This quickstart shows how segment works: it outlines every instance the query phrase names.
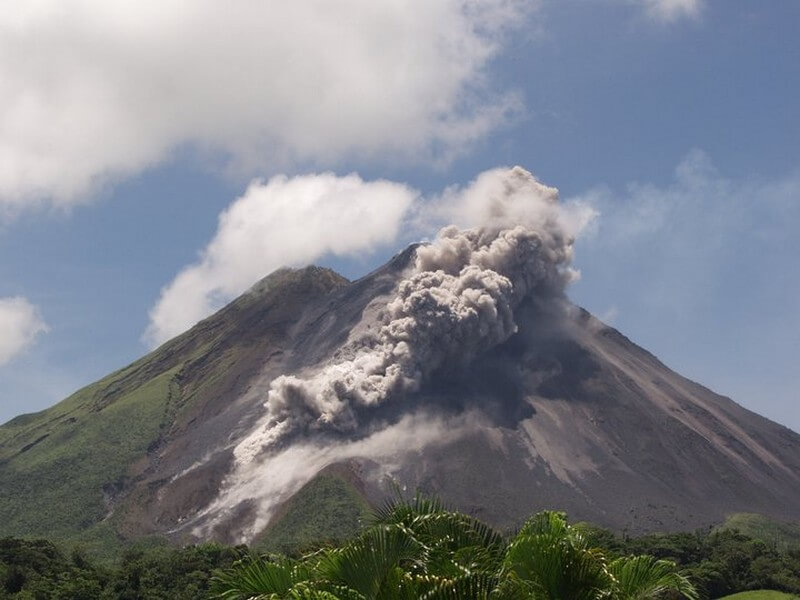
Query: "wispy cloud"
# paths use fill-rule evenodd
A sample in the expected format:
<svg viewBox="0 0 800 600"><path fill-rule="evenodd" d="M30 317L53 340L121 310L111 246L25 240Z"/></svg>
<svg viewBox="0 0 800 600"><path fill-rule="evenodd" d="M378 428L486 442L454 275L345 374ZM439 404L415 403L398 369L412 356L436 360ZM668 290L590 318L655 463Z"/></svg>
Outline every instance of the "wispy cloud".
<svg viewBox="0 0 800 600"><path fill-rule="evenodd" d="M47 332L48 328L36 307L23 297L0 298L0 367L8 363L32 345L40 334Z"/></svg>
<svg viewBox="0 0 800 600"><path fill-rule="evenodd" d="M630 183L623 191L601 186L581 196L582 201L592 204L601 212L593 235L583 237L577 244L577 261L585 278L573 291L578 300L601 312L609 306L617 307L615 324L687 376L695 377L757 410L786 419L794 408L798 379L795 358L798 350L800 325L800 270L791 267L800 252L800 171L770 179L721 173L706 154L696 149L683 157L669 183Z"/></svg>
<svg viewBox="0 0 800 600"><path fill-rule="evenodd" d="M662 22L673 22L683 18L688 18L693 19L699 17L704 5L704 0L628 0L631 2L642 6L650 17L655 20Z"/></svg>
<svg viewBox="0 0 800 600"><path fill-rule="evenodd" d="M64 0L0 5L0 185L0 210L14 212L35 204L68 205L86 200L95 187L169 160L177 148L190 148L220 159L223 166L256 174L296 163L332 166L345 159L445 161L494 129L521 106L514 92L493 90L486 78L486 66L501 48L509 28L525 25L530 3L519 0L424 0L366 3L360 0L306 0L276 3L247 0L237 3L235 11L214 1L113 3L97 0Z"/></svg>
<svg viewBox="0 0 800 600"><path fill-rule="evenodd" d="M782 261L770 263L766 257L789 249L800 215L800 178L795 174L773 181L729 178L719 172L704 151L692 150L676 167L673 181L667 185L633 182L623 194L600 186L582 195L581 200L597 208L601 214L594 235L581 241L586 249L580 262L592 264L587 271L633 268L646 263L648 286L642 291L653 306L674 306L676 311L685 311L711 298L715 286L731 281L728 271L737 257L744 259L737 265L741 273L759 263L762 275L779 268Z"/></svg>

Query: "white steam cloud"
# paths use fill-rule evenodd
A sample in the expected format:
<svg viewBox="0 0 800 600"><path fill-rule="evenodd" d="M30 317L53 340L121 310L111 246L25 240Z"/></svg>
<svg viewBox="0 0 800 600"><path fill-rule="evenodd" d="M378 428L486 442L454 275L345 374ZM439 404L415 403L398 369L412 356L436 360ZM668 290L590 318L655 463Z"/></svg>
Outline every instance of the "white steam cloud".
<svg viewBox="0 0 800 600"><path fill-rule="evenodd" d="M254 181L245 193L220 215L217 232L202 254L199 262L184 269L162 290L161 297L150 312L150 324L144 335L145 342L154 347L184 331L234 298L266 274L282 266L302 266L327 254L344 255L368 251L394 240L403 218L418 193L404 185L381 180L366 182L356 175L340 177L326 173L289 178L279 175L266 182Z"/></svg>
<svg viewBox="0 0 800 600"><path fill-rule="evenodd" d="M346 159L446 161L519 111L522 102L513 91L493 90L485 70L500 50L509 28L525 26L531 3L523 0L410 0L402 2L365 2L361 0L294 0L290 2L237 1L235 8L212 0L120 2L97 0L40 0L0 4L0 211L13 211L44 202L63 206L86 201L95 187L162 163L178 149L191 149L237 172L254 173L300 163L333 166Z"/></svg>
<svg viewBox="0 0 800 600"><path fill-rule="evenodd" d="M192 518L190 523L200 523L193 528L193 533L202 539L212 537L215 526L235 518L236 511L241 502L255 501L253 519L236 532L238 543L249 543L267 526L277 507L290 498L326 466L348 460L367 457L379 466L379 477L392 478L411 456L427 448L448 444L479 428L482 422L480 415L472 412L449 418L445 421L442 416L424 412L404 415L399 421L361 439L319 442L309 441L291 445L268 457L258 464L238 469L227 486L211 505Z"/></svg>
<svg viewBox="0 0 800 600"><path fill-rule="evenodd" d="M484 216L483 226L465 230L452 226L444 228L432 244L417 249L415 265L398 287L394 298L388 303L378 326L345 349L352 358L324 366L312 377L282 376L272 382L265 405L266 415L256 429L234 449L238 462L248 464L265 448L273 448L290 435L320 430L351 432L359 427L358 413L417 390L431 373L447 365L467 364L481 351L501 343L517 332L514 311L527 296L560 297L566 285L578 275L570 267L575 219L567 218L558 203L558 191L541 184L528 172L518 167L510 170L498 170L482 175L464 196L467 209ZM479 208L476 198L483 198Z"/></svg>
<svg viewBox="0 0 800 600"><path fill-rule="evenodd" d="M0 298L0 366L5 365L33 344L40 334L47 332L48 328L36 307L23 297Z"/></svg>

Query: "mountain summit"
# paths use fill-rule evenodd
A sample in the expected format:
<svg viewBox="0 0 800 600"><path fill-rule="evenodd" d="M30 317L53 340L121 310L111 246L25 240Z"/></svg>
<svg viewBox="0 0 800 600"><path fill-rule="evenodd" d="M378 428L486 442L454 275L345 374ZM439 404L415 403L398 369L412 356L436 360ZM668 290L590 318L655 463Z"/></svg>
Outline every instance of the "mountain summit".
<svg viewBox="0 0 800 600"><path fill-rule="evenodd" d="M301 501L315 510L311 486L324 477L337 479L355 504L375 502L395 488L433 492L448 502L499 526L513 526L535 510L565 508L572 517L631 532L689 529L721 521L730 512L756 512L778 518L800 519L800 436L671 371L653 356L566 299L566 287L577 276L570 266L575 228L553 191L517 167L464 210L477 219L473 227L445 227L431 244L412 246L366 277L350 282L330 270L314 267L274 272L224 309L134 364L86 388L45 412L18 417L0 427L0 534L24 534L100 541L160 534L179 540L259 541L280 529Z"/></svg>

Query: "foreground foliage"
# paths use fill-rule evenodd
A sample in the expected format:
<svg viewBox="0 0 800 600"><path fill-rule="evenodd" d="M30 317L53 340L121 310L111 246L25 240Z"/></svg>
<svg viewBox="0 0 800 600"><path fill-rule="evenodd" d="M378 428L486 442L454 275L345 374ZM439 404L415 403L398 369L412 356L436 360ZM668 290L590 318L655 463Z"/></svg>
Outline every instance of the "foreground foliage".
<svg viewBox="0 0 800 600"><path fill-rule="evenodd" d="M504 536L472 517L445 509L437 500L417 499L388 505L376 515L373 525L346 543L320 544L293 555L261 555L247 548L207 544L182 548L143 546L128 549L115 563L105 564L90 561L80 549L65 553L51 542L40 540L0 539L0 598L51 599L196 599L217 597L226 600L249 598L343 599L396 598L402 599L521 598L573 600L629 600L693 598L717 598L747 590L773 589L800 595L800 549L762 541L728 530L621 538L609 531L584 524L569 525L562 513L548 512L533 516L514 536Z"/></svg>
<svg viewBox="0 0 800 600"><path fill-rule="evenodd" d="M0 599L9 598L53 600L145 600L165 599L176 600L194 600L208 597L210 579L214 570L229 567L246 553L246 549L226 547L218 544L207 544L180 549L160 548L135 548L128 550L114 566L97 565L89 561L76 549L69 558L50 542L42 540L31 541L7 538L0 540Z"/></svg>
<svg viewBox="0 0 800 600"><path fill-rule="evenodd" d="M534 515L510 541L478 520L461 513L446 510L439 502L418 497L413 503L393 503L379 514L376 523L357 538L343 546L311 553L294 560L282 558L248 558L215 579L213 589L217 597L226 600L330 599L337 598L349 600L453 599L618 600L642 600L661 597L670 592L692 600L699 598L695 588L673 562L648 556L622 557L610 560L602 550L590 547L580 530L569 525L563 513L545 512Z"/></svg>
<svg viewBox="0 0 800 600"><path fill-rule="evenodd" d="M742 592L728 596L719 600L797 600L798 596L781 592L769 590L756 590L754 591Z"/></svg>

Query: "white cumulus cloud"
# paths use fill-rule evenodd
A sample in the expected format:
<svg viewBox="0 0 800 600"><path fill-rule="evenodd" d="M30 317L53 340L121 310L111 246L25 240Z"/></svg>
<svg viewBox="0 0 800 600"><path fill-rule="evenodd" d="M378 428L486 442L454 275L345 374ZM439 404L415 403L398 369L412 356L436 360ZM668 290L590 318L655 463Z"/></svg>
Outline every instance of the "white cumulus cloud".
<svg viewBox="0 0 800 600"><path fill-rule="evenodd" d="M47 326L43 320L37 308L26 299L21 297L0 298L0 366L5 365L34 343L37 337L48 330Z"/></svg>
<svg viewBox="0 0 800 600"><path fill-rule="evenodd" d="M632 0L637 3L643 5L650 17L663 22L673 22L680 18L694 18L698 17L704 4L703 0Z"/></svg>
<svg viewBox="0 0 800 600"><path fill-rule="evenodd" d="M17 211L32 204L52 203L63 206L85 201L98 186L165 161L178 149L187 148L238 172L277 172L282 165L303 163L329 167L349 158L372 160L445 160L488 132L521 106L513 92L492 90L485 73L488 63L497 53L509 27L524 25L531 3L520 0L409 0L405 2L365 2L361 0L297 0L290 2L240 1L234 6L209 0L169 0L123 3L98 0L40 0L24 3L0 2L0 211Z"/></svg>
<svg viewBox="0 0 800 600"><path fill-rule="evenodd" d="M380 247L390 247L412 235L420 239L432 236L443 225L452 223L465 228L492 223L501 216L513 222L528 222L546 218L551 209L532 201L527 188L515 192L508 189L508 168L496 168L484 172L466 186L451 186L437 196L424 198L405 184L383 180L365 181L355 174L340 176L330 173L304 175L290 178L284 175L276 176L265 182L257 180L220 215L217 233L201 252L199 262L185 268L162 290L160 298L150 312L150 321L142 341L153 347L183 332L243 292L271 271L284 266L303 266L326 256L366 255ZM559 207L559 224L569 236L576 237L595 219L596 211L586 202L574 200Z"/></svg>
<svg viewBox="0 0 800 600"><path fill-rule="evenodd" d="M340 177L330 173L294 177L276 176L266 182L256 181L220 215L218 231L202 253L199 262L184 269L162 291L160 299L150 312L150 324L143 338L149 345L157 345L182 332L241 293L263 276L282 266L302 266L329 253L340 256L367 251L394 241L404 217L418 194L405 185L381 180L366 182L354 174Z"/></svg>

